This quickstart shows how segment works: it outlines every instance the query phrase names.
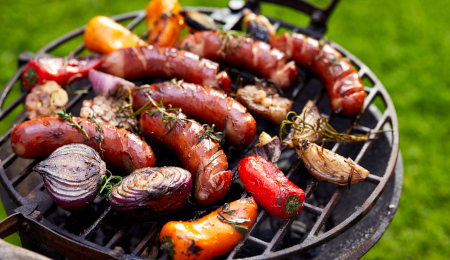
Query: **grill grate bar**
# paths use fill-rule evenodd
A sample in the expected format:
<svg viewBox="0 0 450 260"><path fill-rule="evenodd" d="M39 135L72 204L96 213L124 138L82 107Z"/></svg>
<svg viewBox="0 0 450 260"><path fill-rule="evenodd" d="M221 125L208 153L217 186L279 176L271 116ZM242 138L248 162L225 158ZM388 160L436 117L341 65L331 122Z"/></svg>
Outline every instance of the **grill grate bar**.
<svg viewBox="0 0 450 260"><path fill-rule="evenodd" d="M13 161L17 159L18 157L15 153L11 153L5 160L1 161L1 162L0 166L4 169L11 165L13 162Z"/></svg>
<svg viewBox="0 0 450 260"><path fill-rule="evenodd" d="M323 209L319 207L315 206L312 205L308 203L304 203L304 210L310 213L317 215L321 215L323 213Z"/></svg>
<svg viewBox="0 0 450 260"><path fill-rule="evenodd" d="M160 222L156 223L156 222L151 225L150 230L147 234L136 247L131 254L132 255L140 255L144 250L147 245L150 245L150 241L154 241L156 239L159 232L165 223L166 222Z"/></svg>
<svg viewBox="0 0 450 260"><path fill-rule="evenodd" d="M11 180L11 184L15 187L33 171L32 169L39 161L37 160L35 160L25 168L21 173Z"/></svg>
<svg viewBox="0 0 450 260"><path fill-rule="evenodd" d="M80 237L87 240L97 231L101 224L104 220L110 211L111 210L111 206L109 206L93 224L87 229L85 231Z"/></svg>
<svg viewBox="0 0 450 260"><path fill-rule="evenodd" d="M276 233L272 239L269 245L265 250L263 254L263 256L266 256L270 254L271 250L277 246L280 243L287 232L289 228L295 219L295 218L291 217L293 218L286 219Z"/></svg>
<svg viewBox="0 0 450 260"><path fill-rule="evenodd" d="M4 144L8 139L11 135L15 125L13 125L0 139L0 146ZM16 119L17 124L22 122L25 121L26 117L24 114L20 114Z"/></svg>
<svg viewBox="0 0 450 260"><path fill-rule="evenodd" d="M310 232L307 237L307 239L313 238L314 236L318 234L319 231L325 223L325 222L331 213L332 210L335 206L339 200L343 193L346 188L346 186L339 186L335 191L325 208L324 208L322 213L318 219Z"/></svg>
<svg viewBox="0 0 450 260"><path fill-rule="evenodd" d="M11 90L22 74L25 67L26 66L20 66L18 69L18 70L13 76L7 83L3 89L0 95L0 114L1 112L0 120L3 119L3 115L6 114L8 114L1 110L6 99Z"/></svg>
<svg viewBox="0 0 450 260"><path fill-rule="evenodd" d="M108 248L112 249L117 243L121 241L121 240L127 232L128 232L132 225L131 223L127 223L122 226L122 227L111 239L107 244L105 247Z"/></svg>
<svg viewBox="0 0 450 260"><path fill-rule="evenodd" d="M366 177L365 181L378 185L381 182L382 178L378 176L371 174L369 174L367 178Z"/></svg>
<svg viewBox="0 0 450 260"><path fill-rule="evenodd" d="M248 241L257 246L264 249L268 247L269 245L270 244L262 240L252 236L249 236L247 240Z"/></svg>
<svg viewBox="0 0 450 260"><path fill-rule="evenodd" d="M29 92L24 92L8 106L8 107L1 111L0 117L0 121L1 120L12 111L25 100L25 98L28 93Z"/></svg>

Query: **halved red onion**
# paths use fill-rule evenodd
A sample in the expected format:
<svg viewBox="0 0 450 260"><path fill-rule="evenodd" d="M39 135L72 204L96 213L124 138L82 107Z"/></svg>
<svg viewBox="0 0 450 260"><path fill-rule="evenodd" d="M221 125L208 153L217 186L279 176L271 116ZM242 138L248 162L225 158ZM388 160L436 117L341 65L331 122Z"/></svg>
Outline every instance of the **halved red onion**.
<svg viewBox="0 0 450 260"><path fill-rule="evenodd" d="M187 201L192 187L192 176L187 170L176 167L163 167L159 168L153 167L148 167L135 170L132 174L123 179L122 184L114 188L108 198L112 208L128 219L139 221L150 221L166 215L171 214L181 209Z"/></svg>
<svg viewBox="0 0 450 260"><path fill-rule="evenodd" d="M128 91L131 91L136 88L135 84L126 80L122 78L118 77L105 73L93 69L89 71L89 79L92 83L93 89L96 95L107 96L121 96L128 93Z"/></svg>
<svg viewBox="0 0 450 260"><path fill-rule="evenodd" d="M33 170L39 173L43 176L44 183L47 190L50 195L60 207L70 211L82 209L91 203L97 195L99 187L98 183L101 176L105 174L106 170L106 165L94 149L84 144L70 144L61 147L56 150L45 160L36 165Z"/></svg>

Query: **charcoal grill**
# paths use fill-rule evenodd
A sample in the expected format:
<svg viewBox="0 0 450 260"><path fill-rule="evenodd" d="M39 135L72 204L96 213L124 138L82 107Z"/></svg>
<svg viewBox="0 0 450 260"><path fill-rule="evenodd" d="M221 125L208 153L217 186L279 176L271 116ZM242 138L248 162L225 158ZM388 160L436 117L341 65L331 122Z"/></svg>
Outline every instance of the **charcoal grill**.
<svg viewBox="0 0 450 260"><path fill-rule="evenodd" d="M399 135L397 118L393 103L382 84L366 65L336 43L330 43L354 64L365 84L367 94L362 115L352 119L339 117L332 114L326 93L315 75L300 69L298 85L285 92L285 96L295 101L293 110L300 112L307 100L312 99L338 131L350 133L367 133L371 131L388 130L375 138L360 144L329 143L328 148L361 164L371 172L366 181L354 185L350 188L316 181L307 171L293 150L285 149L278 164L292 181L305 190L307 199L302 214L287 220L277 219L260 208L257 220L242 241L231 252L220 258L233 259L254 259L305 258L328 259L333 258L352 259L361 257L377 242L389 225L397 208L401 192L403 168L399 147ZM13 126L0 138L0 178L4 188L2 199L10 216L1 223L0 234L2 238L18 231L24 247L55 258L118 259L141 259L145 256L163 259L169 257L164 253L150 254L157 246L157 234L165 221L136 224L125 222L109 207L108 202L97 200L85 210L69 213L59 208L46 192L41 177L31 169L38 161L21 159L12 153L9 140ZM311 22L305 29L276 19L270 19L276 28L284 28L290 31L304 33L320 38L326 30L326 21L338 2L334 0L324 10L303 1L270 1L299 10L311 16ZM229 8L208 8L204 7L186 8L206 13L229 29L238 28L243 5L258 13L260 1L251 0L247 2L230 1ZM23 71L24 65L30 58L30 52L19 56L19 68L0 94L1 108ZM81 35L84 30L83 26L46 45L35 55L46 55L55 48ZM112 17L115 21L130 21L127 26L131 30L145 19L145 11L137 11ZM213 208L202 208L190 202L176 217L186 219L195 219ZM230 169L234 168L248 149L237 149L226 143L222 147L228 152ZM153 145L160 165L176 165L175 155L164 149ZM66 108L77 115L83 99L93 97L89 94L75 94ZM0 111L0 123L24 100L28 92L24 90L19 98ZM230 201L247 195L238 183L234 183L223 201ZM257 80L247 72L225 67L238 82L244 80L252 81ZM277 136L279 128L262 120L257 120L258 133L264 131ZM84 80L71 85L71 89L91 88L88 81ZM27 119L23 111L15 120L14 125ZM72 53L78 54L85 48L81 44Z"/></svg>

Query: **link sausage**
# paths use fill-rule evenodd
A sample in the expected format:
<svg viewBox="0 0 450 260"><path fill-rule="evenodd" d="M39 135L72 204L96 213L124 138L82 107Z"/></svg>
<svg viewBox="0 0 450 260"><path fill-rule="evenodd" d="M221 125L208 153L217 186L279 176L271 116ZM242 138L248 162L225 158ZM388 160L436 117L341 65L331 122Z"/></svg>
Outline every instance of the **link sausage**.
<svg viewBox="0 0 450 260"><path fill-rule="evenodd" d="M105 58L102 67L104 72L123 78L131 80L140 79L147 77L155 77L168 79L175 78L198 84L205 86L212 86L223 90L228 93L231 92L231 79L226 71L218 72L219 65L211 60L203 59L193 53L173 48L163 47L159 47L151 45L147 46L133 47L120 49L109 54Z"/></svg>
<svg viewBox="0 0 450 260"><path fill-rule="evenodd" d="M246 111L248 110L238 102L217 90L210 88L188 83L174 84L170 82L163 82L143 87L133 92L133 107L135 111L145 105L149 101L148 94L157 102L162 102L166 106L170 105L175 108L181 108L183 112L189 117L210 125L215 124L215 130L221 131L225 130L225 139L233 145L237 147L245 147L251 144L256 134L256 123L252 115Z"/></svg>
<svg viewBox="0 0 450 260"><path fill-rule="evenodd" d="M155 158L151 147L137 136L123 129L118 129L107 123L101 123L101 131L104 135L104 139L101 143L102 152L97 141L96 136L100 136L100 132L96 129L97 124L86 119L73 117L73 120L79 123L90 137L89 139L80 131L76 128L72 127L68 122L58 118L45 118L26 121L16 126L13 130L11 137L11 143L13 151L20 157L32 159L42 159L46 158L54 151L61 146L73 143L82 143L90 146L97 150L107 164L130 173L137 169L144 167L152 167L155 163Z"/></svg>
<svg viewBox="0 0 450 260"><path fill-rule="evenodd" d="M227 63L229 65L247 69L260 76L271 80L284 90L296 81L298 73L295 62L286 63L287 59L285 54L266 43L261 41L255 41L251 38L240 35L236 37L230 34L208 31L201 31L185 36L180 43L180 49L188 50L201 56L215 61Z"/></svg>
<svg viewBox="0 0 450 260"><path fill-rule="evenodd" d="M349 60L345 59L335 48L328 44L306 36L302 34L294 33L291 35L284 33L274 39L271 43L272 47L276 48L286 53L287 57L295 61L302 66L316 74L325 86L330 99L331 107L334 113L350 117L358 115L362 110L366 93L361 79Z"/></svg>
<svg viewBox="0 0 450 260"><path fill-rule="evenodd" d="M227 158L217 142L209 138L199 138L205 131L200 124L192 120L186 121L187 116L181 113L171 115L177 118L172 121L170 119L160 120L164 116L160 111L152 114L148 113L143 113L140 118L140 129L143 136L151 138L156 142L165 146L177 154L185 169L189 171L193 176L195 185L195 196L198 203L202 205L207 205L215 202L222 198L228 190L231 182L231 171L226 170L228 167ZM150 108L152 110L157 108Z"/></svg>

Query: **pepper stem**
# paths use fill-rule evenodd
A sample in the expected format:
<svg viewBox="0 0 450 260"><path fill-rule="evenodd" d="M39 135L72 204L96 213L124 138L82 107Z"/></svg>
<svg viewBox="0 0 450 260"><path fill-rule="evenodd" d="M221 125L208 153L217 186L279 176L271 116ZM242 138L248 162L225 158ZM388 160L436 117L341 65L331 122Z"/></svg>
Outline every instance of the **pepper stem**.
<svg viewBox="0 0 450 260"><path fill-rule="evenodd" d="M288 197L285 203L285 213L288 214L294 214L300 208L302 204L299 199L296 195L292 195Z"/></svg>
<svg viewBox="0 0 450 260"><path fill-rule="evenodd" d="M25 79L30 86L34 86L37 82L38 78L37 74L37 70L35 68L31 67L29 67L25 73L24 78L25 76Z"/></svg>

